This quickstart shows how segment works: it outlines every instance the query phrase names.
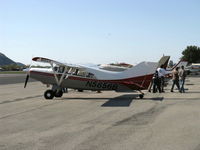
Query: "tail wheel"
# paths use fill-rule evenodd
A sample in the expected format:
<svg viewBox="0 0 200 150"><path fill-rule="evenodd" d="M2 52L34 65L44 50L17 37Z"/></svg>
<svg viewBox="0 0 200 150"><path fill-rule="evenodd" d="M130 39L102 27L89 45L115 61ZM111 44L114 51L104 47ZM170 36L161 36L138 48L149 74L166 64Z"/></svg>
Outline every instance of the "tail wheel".
<svg viewBox="0 0 200 150"><path fill-rule="evenodd" d="M44 93L44 97L47 99L53 99L55 95L53 91L54 90L48 90Z"/></svg>
<svg viewBox="0 0 200 150"><path fill-rule="evenodd" d="M56 92L55 93L55 97L62 97L63 93L61 89L60 91Z"/></svg>
<svg viewBox="0 0 200 150"><path fill-rule="evenodd" d="M139 97L141 99L143 99L144 95L145 94L140 94Z"/></svg>

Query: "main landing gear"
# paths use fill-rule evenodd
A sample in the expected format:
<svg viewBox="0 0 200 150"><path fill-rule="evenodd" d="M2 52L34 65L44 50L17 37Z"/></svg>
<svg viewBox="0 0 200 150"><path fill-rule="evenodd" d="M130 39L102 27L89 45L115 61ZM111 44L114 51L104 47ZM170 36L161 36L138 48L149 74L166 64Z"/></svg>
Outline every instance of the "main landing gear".
<svg viewBox="0 0 200 150"><path fill-rule="evenodd" d="M55 97L62 97L63 95L63 91L61 90L57 90L55 91L51 90L47 90L46 92L45 90L44 97L47 99L53 99Z"/></svg>

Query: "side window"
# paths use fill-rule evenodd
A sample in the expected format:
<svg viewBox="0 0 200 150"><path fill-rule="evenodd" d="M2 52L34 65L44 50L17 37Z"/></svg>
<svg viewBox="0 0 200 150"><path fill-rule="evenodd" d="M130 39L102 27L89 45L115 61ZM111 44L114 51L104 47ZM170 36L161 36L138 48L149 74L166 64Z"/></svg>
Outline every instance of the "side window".
<svg viewBox="0 0 200 150"><path fill-rule="evenodd" d="M86 76L86 72L85 71L81 71L79 70L77 75L83 77L85 77Z"/></svg>
<svg viewBox="0 0 200 150"><path fill-rule="evenodd" d="M58 67L57 66L52 69L56 72L58 71Z"/></svg>
<svg viewBox="0 0 200 150"><path fill-rule="evenodd" d="M95 78L94 74L90 73L87 73L89 74L85 77L91 78Z"/></svg>
<svg viewBox="0 0 200 150"><path fill-rule="evenodd" d="M73 75L78 75L79 69L75 69L75 72L74 70Z"/></svg>
<svg viewBox="0 0 200 150"><path fill-rule="evenodd" d="M64 71L64 67L62 66L60 66L58 71L59 73L63 73Z"/></svg>

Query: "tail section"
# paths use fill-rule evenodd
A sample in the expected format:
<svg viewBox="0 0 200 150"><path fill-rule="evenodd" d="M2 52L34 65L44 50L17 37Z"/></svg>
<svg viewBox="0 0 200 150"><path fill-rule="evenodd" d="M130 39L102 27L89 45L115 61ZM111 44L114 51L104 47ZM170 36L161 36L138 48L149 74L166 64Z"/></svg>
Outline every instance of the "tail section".
<svg viewBox="0 0 200 150"><path fill-rule="evenodd" d="M118 73L122 76L120 77L127 78L136 77L143 76L151 74L154 74L157 67L158 63L152 62L142 62L137 65L131 68L120 73Z"/></svg>
<svg viewBox="0 0 200 150"><path fill-rule="evenodd" d="M143 62L123 72L123 74L130 77L130 76L133 78L129 78L129 87L133 89L137 89L135 88L137 87L139 91L140 90L148 89L149 85L150 85L154 74L157 68L162 66L163 65L165 69L167 67L170 56L163 56L159 61L158 63L150 62Z"/></svg>
<svg viewBox="0 0 200 150"><path fill-rule="evenodd" d="M92 73L95 74L96 78L100 80L125 80L134 78L138 78L145 77L141 79L145 81L143 83L145 82L146 78L145 76L152 76L155 72L158 66L160 66L157 64L167 64L169 59L165 56L160 59L159 63L157 62L142 62L133 67L126 70L122 72L117 72L102 70L94 68L86 68L87 71Z"/></svg>
<svg viewBox="0 0 200 150"><path fill-rule="evenodd" d="M145 76L147 75L154 74L157 68L160 67L162 66L160 65L164 65L164 69L165 68L167 67L170 56L163 56L159 61L158 63L152 62L142 62L135 66L134 66L131 68L122 72L121 74L124 76L129 77Z"/></svg>

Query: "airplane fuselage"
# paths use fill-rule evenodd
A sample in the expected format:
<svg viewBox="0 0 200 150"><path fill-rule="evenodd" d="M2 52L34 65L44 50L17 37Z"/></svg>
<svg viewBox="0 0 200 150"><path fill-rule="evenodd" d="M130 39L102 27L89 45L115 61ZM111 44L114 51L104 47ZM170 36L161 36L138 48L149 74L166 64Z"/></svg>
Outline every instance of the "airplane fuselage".
<svg viewBox="0 0 200 150"><path fill-rule="evenodd" d="M64 88L68 88L86 90L92 90L96 91L100 90L102 91L113 90L118 92L129 91L145 89L147 89L149 84L151 81L153 74L148 75L144 76L137 77L130 79L109 80L101 80L84 77L77 76L69 74L66 74L63 79L62 84L61 82L60 87ZM36 69L34 71L30 71L30 77L39 81L40 81L45 84L55 85L57 84L55 78L54 74L50 72L38 71L37 72ZM57 73L56 75L58 79L60 79L62 75L62 74Z"/></svg>

